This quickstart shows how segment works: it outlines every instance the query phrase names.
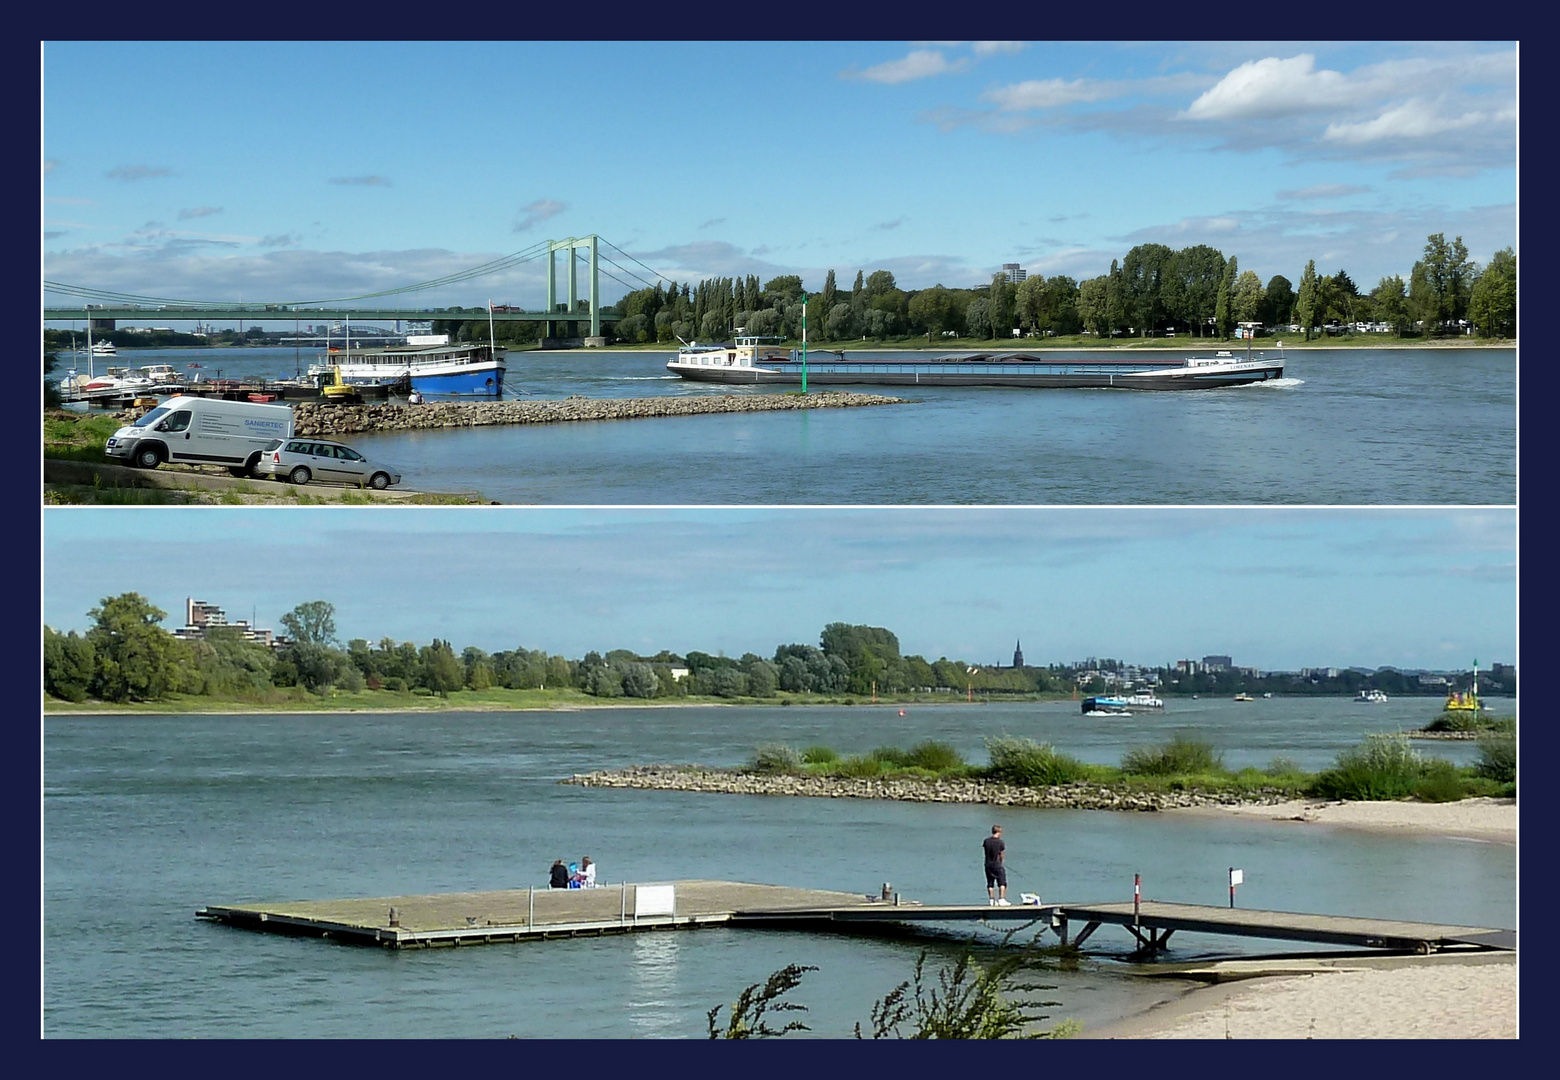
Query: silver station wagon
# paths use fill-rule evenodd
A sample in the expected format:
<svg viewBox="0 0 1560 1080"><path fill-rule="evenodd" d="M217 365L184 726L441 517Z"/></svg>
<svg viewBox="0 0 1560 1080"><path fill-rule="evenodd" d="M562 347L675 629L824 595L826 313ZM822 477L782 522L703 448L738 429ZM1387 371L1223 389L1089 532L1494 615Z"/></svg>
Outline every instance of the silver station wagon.
<svg viewBox="0 0 1560 1080"><path fill-rule="evenodd" d="M286 479L295 484L306 484L311 480L338 482L382 490L401 481L401 475L394 467L371 461L350 447L337 443L313 438L305 439L273 440L260 455L255 471L259 474Z"/></svg>

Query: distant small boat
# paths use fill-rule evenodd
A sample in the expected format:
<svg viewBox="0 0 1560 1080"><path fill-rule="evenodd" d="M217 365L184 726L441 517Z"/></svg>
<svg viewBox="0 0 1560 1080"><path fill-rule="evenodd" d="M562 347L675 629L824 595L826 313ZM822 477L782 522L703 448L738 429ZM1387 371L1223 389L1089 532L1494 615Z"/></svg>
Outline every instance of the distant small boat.
<svg viewBox="0 0 1560 1080"><path fill-rule="evenodd" d="M1251 695L1241 691L1234 696L1233 700L1241 702L1252 702L1256 699Z"/></svg>
<svg viewBox="0 0 1560 1080"><path fill-rule="evenodd" d="M1389 700L1387 695L1379 689L1375 688L1361 689L1354 700L1357 703L1384 703Z"/></svg>

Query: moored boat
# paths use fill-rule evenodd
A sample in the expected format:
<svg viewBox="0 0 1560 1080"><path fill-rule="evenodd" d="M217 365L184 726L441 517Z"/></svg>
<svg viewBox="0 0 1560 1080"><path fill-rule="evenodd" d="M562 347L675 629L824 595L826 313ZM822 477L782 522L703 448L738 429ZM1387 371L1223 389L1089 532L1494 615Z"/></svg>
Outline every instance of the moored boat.
<svg viewBox="0 0 1560 1080"><path fill-rule="evenodd" d="M448 344L447 335L434 335L436 342L414 337L405 346L387 346L340 353L332 352L308 370L313 377L331 376L339 370L341 380L348 384L393 387L435 395L497 396L501 394L506 366L503 349L484 343Z"/></svg>
<svg viewBox="0 0 1560 1080"><path fill-rule="evenodd" d="M1109 696L1097 695L1082 699L1082 715L1129 715L1130 711L1127 699L1119 696Z"/></svg>
<svg viewBox="0 0 1560 1080"><path fill-rule="evenodd" d="M1089 357L1044 356L1026 353L979 353L910 359L848 358L841 352L814 353L804 361L798 351L765 344L760 337L740 336L729 344L686 343L666 366L669 371L689 380L754 385L801 383L805 366L807 384L830 385L846 384L1058 388L1119 388L1153 390L1205 389L1262 382L1283 377L1285 362L1280 341L1278 356L1253 355L1249 349L1244 359L1224 350L1212 356L1174 358L1142 354Z"/></svg>
<svg viewBox="0 0 1560 1080"><path fill-rule="evenodd" d="M1354 700L1357 703L1384 703L1389 700L1387 695L1379 689L1375 688L1361 689Z"/></svg>

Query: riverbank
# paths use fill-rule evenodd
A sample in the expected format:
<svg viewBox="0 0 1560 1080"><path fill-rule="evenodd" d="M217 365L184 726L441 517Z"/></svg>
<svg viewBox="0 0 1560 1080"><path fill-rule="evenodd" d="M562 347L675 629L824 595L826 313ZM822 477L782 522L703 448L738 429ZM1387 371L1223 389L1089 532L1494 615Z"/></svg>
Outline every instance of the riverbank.
<svg viewBox="0 0 1560 1080"><path fill-rule="evenodd" d="M1089 809L1123 811L1156 811L1239 804L1278 805L1289 800L1291 793L1280 788L1222 792L1122 790L1087 781L1041 787L1027 787L994 780L758 774L742 770L709 768L695 765L650 765L575 774L559 783L586 787L689 791L707 793L796 797L855 798L917 802L957 803L1061 809Z"/></svg>
<svg viewBox="0 0 1560 1080"><path fill-rule="evenodd" d="M371 432L636 419L713 414L878 406L908 403L902 398L842 391L825 391L806 394L792 393L609 399L571 397L564 400L430 403L413 407L379 404L347 406L304 402L294 406L295 433L300 436L335 436Z"/></svg>
<svg viewBox="0 0 1560 1080"><path fill-rule="evenodd" d="M1181 813L1205 816L1235 816L1267 821L1290 822L1405 834L1416 833L1510 843L1516 842L1517 810L1515 799L1480 797L1442 803L1398 801L1332 801L1288 799L1268 804L1208 803L1176 810Z"/></svg>
<svg viewBox="0 0 1560 1080"><path fill-rule="evenodd" d="M451 505L482 504L489 501L476 493L428 493L403 488L381 491L342 484L315 481L303 487L274 481L232 477L224 467L166 463L153 471L112 464L46 457L43 462L44 502L50 505L362 505L390 504L411 505Z"/></svg>
<svg viewBox="0 0 1560 1080"><path fill-rule="evenodd" d="M1241 979L1191 991L1140 1016L1082 1033L1082 1038L1163 1039L1515 1038L1517 1034L1517 958L1510 952L1406 958L1357 957L1295 962L1237 961L1219 965L1221 978Z"/></svg>

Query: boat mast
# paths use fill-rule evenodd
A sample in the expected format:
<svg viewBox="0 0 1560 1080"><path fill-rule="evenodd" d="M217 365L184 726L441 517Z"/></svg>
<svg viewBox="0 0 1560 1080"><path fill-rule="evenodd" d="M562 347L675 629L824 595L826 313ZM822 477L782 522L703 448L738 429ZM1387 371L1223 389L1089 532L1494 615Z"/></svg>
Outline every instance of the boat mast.
<svg viewBox="0 0 1560 1080"><path fill-rule="evenodd" d="M93 360L91 333L91 323L90 310L88 310L86 324L86 347L89 360L89 382L95 377Z"/></svg>
<svg viewBox="0 0 1560 1080"><path fill-rule="evenodd" d="M490 328L490 361L494 360L496 356L496 336L494 331L493 306L491 298L488 302ZM572 259L572 249L571 251L571 261Z"/></svg>

